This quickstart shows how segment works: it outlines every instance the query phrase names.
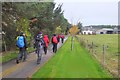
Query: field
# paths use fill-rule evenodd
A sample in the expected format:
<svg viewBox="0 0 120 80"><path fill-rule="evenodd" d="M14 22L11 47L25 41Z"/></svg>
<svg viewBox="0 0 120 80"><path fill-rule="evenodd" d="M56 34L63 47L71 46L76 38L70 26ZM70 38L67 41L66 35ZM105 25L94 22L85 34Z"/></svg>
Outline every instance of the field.
<svg viewBox="0 0 120 80"><path fill-rule="evenodd" d="M116 34L106 34L102 35L80 35L76 37L80 37L79 38L80 43L81 41L85 41L84 42L86 46L91 44L93 42L94 47L93 48L93 53L95 53L97 59L102 63L103 63L103 45L105 45L106 46L105 51L105 67L107 67L110 71L112 73L116 75L118 75L118 71L117 73L118 69L118 35Z"/></svg>
<svg viewBox="0 0 120 80"><path fill-rule="evenodd" d="M32 77L35 78L111 78L112 76L105 70L101 66L95 58L89 54L87 50L81 47L80 43L75 39L74 40L74 47L72 51L71 50L71 36L66 42L58 51L48 62L35 73Z"/></svg>

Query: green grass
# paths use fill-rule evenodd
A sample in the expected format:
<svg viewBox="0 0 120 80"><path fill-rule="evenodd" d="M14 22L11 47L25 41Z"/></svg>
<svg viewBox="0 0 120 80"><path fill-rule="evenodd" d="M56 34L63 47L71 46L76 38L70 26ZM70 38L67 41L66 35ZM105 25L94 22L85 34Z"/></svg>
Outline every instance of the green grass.
<svg viewBox="0 0 120 80"><path fill-rule="evenodd" d="M113 54L117 53L118 51L118 34L103 34L101 35L80 35L79 37L85 40L88 40L89 43L92 42L96 45L98 46L102 46L103 44L108 46L108 51L107 49L108 53Z"/></svg>
<svg viewBox="0 0 120 80"><path fill-rule="evenodd" d="M13 59L17 58L19 51L19 50L15 51L9 51L5 53L3 54L5 55L0 56L0 63L8 62L9 61ZM28 51L28 53L34 50L33 47L29 47L27 51Z"/></svg>
<svg viewBox="0 0 120 80"><path fill-rule="evenodd" d="M80 35L76 36L79 37L80 41L83 40L84 40L85 43L90 44L93 42L93 44L97 46L98 47L94 47L93 51L96 50L96 54L95 55L97 56L97 60L99 60L102 64L103 58L103 45L107 45L108 47L105 51L105 60L106 66L113 74L118 75L118 71L117 73L118 69L118 55L117 57L118 53L118 34L104 34L100 35ZM87 41L88 39L88 43Z"/></svg>
<svg viewBox="0 0 120 80"><path fill-rule="evenodd" d="M75 42L73 51L71 51L71 44L70 39L72 38L69 38L65 44L61 47L55 55L55 56L51 57L53 58L51 59L40 69L31 77L36 78L111 78L111 77L106 70L104 70L94 58L84 49L80 46L79 42L75 39Z"/></svg>

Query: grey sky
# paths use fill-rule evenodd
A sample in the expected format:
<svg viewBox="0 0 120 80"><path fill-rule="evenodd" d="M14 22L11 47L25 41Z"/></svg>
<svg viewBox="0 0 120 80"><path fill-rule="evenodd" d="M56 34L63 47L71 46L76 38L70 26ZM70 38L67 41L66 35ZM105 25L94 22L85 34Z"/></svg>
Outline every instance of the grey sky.
<svg viewBox="0 0 120 80"><path fill-rule="evenodd" d="M102 0L104 1L100 0L89 0L89 2L86 0L73 0L67 1L69 0L64 1L66 0L59 2L61 1L56 0L55 1L57 4L62 3L63 3L63 5L62 9L64 10L64 14L65 18L67 18L70 23L75 24L79 21L81 21L84 26L89 25L106 25L108 24L113 25L117 25L118 23L118 1L120 0Z"/></svg>

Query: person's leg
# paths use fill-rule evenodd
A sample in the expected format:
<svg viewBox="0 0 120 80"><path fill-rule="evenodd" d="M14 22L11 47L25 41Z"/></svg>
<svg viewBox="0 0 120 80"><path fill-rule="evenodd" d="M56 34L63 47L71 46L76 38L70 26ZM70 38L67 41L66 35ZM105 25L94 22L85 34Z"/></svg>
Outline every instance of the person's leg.
<svg viewBox="0 0 120 80"><path fill-rule="evenodd" d="M40 55L39 57L39 51L37 49L37 64L39 64L39 59Z"/></svg>
<svg viewBox="0 0 120 80"><path fill-rule="evenodd" d="M42 51L40 49L37 54L38 58L37 60L37 64L41 64L40 63L42 56Z"/></svg>
<svg viewBox="0 0 120 80"><path fill-rule="evenodd" d="M24 50L23 55L24 57L23 61L26 61L27 56L27 52L28 51Z"/></svg>
<svg viewBox="0 0 120 80"><path fill-rule="evenodd" d="M45 47L43 48L44 50L44 54L45 52Z"/></svg>
<svg viewBox="0 0 120 80"><path fill-rule="evenodd" d="M19 52L16 62L18 65L19 61L20 60L21 60L23 55L21 54L23 53L22 50L19 50Z"/></svg>
<svg viewBox="0 0 120 80"><path fill-rule="evenodd" d="M47 46L46 48L46 55L47 53Z"/></svg>
<svg viewBox="0 0 120 80"><path fill-rule="evenodd" d="M19 57L18 60L22 60L23 56L23 51L20 51Z"/></svg>
<svg viewBox="0 0 120 80"><path fill-rule="evenodd" d="M62 39L62 44L63 42L63 37Z"/></svg>
<svg viewBox="0 0 120 80"><path fill-rule="evenodd" d="M45 54L47 54L47 47L45 47L45 48L44 51L45 49Z"/></svg>
<svg viewBox="0 0 120 80"><path fill-rule="evenodd" d="M57 51L57 44L55 44L55 54Z"/></svg>
<svg viewBox="0 0 120 80"><path fill-rule="evenodd" d="M47 51L47 47L44 47L44 52L46 55Z"/></svg>
<svg viewBox="0 0 120 80"><path fill-rule="evenodd" d="M55 52L55 44L53 42L53 52Z"/></svg>
<svg viewBox="0 0 120 80"><path fill-rule="evenodd" d="M60 39L58 37L58 42L60 42Z"/></svg>

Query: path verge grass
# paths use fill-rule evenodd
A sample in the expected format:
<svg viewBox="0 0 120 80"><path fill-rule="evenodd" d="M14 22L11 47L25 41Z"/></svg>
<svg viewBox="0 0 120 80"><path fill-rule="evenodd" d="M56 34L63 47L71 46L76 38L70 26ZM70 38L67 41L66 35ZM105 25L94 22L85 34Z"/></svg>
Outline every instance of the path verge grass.
<svg viewBox="0 0 120 80"><path fill-rule="evenodd" d="M105 51L105 66L113 75L117 77L118 73L118 52L119 54L118 49L118 34L102 34L98 35L79 35L77 36L81 44L82 43L83 45L83 42L88 50L89 50L89 49L88 45L92 45L92 41L94 46L93 47L92 49L91 47L91 53L93 53L96 57L96 58L99 62L103 63L103 45L108 46L106 47L104 53Z"/></svg>
<svg viewBox="0 0 120 80"><path fill-rule="evenodd" d="M5 55L0 56L0 63L4 63L14 59L17 58L19 51L20 50L15 50L17 51L9 51L5 53L3 54ZM29 53L35 50L34 49L33 47L29 47L27 51Z"/></svg>
<svg viewBox="0 0 120 80"><path fill-rule="evenodd" d="M67 41L58 51L55 55L55 57L54 55L50 61L49 61L41 68L31 77L36 78L111 78L111 76L107 71L102 68L98 62L93 59L93 57L89 54L88 53L85 49L81 48L81 47L78 41L75 38L74 48L72 52L71 49L71 44L70 40L71 42L71 36Z"/></svg>

